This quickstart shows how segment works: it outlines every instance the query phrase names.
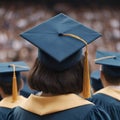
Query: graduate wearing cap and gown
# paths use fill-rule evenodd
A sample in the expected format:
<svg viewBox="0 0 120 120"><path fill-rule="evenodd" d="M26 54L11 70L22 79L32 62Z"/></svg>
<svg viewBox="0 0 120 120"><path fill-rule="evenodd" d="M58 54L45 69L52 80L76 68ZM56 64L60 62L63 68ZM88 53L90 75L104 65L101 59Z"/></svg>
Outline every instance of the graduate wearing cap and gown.
<svg viewBox="0 0 120 120"><path fill-rule="evenodd" d="M25 103L16 108L11 111L8 117L8 120L27 120L25 119L34 120L109 120L109 117L105 111L97 107L92 103L84 99L90 96L90 83L88 71L87 50L87 45L101 36L99 33L87 27L76 21L68 16L61 13L38 25L22 33L21 36L26 40L30 42L38 48L38 57L37 57L33 67L30 72L28 82L31 88L41 92L41 95L30 95ZM82 54L82 48L86 45L86 55L85 58ZM82 96L78 95L81 93Z"/></svg>
<svg viewBox="0 0 120 120"><path fill-rule="evenodd" d="M93 94L94 93L103 88L103 87L100 77L100 71L98 70L94 71L93 71L90 76L91 84L93 90Z"/></svg>
<svg viewBox="0 0 120 120"><path fill-rule="evenodd" d="M22 103L27 99L25 98L24 97L19 95L19 91L22 85L21 77L20 72L27 71L29 70L29 68L25 62L21 61L16 61L18 62L8 62L0 63L0 94L2 98L2 100L0 102L0 120L5 120L7 115L13 107L15 107Z"/></svg>
<svg viewBox="0 0 120 120"><path fill-rule="evenodd" d="M89 100L95 103L95 104L100 106L104 108L104 110L108 113L112 120L120 120L120 53L107 51L97 51L96 56L95 63L101 65L101 78L104 88L96 92Z"/></svg>

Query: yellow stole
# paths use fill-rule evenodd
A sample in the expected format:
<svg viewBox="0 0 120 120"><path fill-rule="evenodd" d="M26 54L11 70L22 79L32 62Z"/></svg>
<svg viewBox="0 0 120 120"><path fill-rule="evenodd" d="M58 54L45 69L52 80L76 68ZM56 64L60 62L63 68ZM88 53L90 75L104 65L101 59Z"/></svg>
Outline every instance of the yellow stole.
<svg viewBox="0 0 120 120"><path fill-rule="evenodd" d="M30 95L30 97L26 100L27 101L23 104L19 106L26 110L39 115L43 115L53 113L60 111L66 110L72 108L79 106L81 106L89 104L94 104L74 94L68 94L66 95L60 95L56 96L44 97L42 96Z"/></svg>
<svg viewBox="0 0 120 120"><path fill-rule="evenodd" d="M14 103L13 100L12 96L8 96L10 97L6 97L0 101L0 107L12 108L17 106L26 101L26 98L22 96L18 96L16 101Z"/></svg>
<svg viewBox="0 0 120 120"><path fill-rule="evenodd" d="M109 86L107 87L106 87L102 89L95 93L95 94L99 93L103 93L104 94L112 97L120 101L120 89L117 89L113 87Z"/></svg>

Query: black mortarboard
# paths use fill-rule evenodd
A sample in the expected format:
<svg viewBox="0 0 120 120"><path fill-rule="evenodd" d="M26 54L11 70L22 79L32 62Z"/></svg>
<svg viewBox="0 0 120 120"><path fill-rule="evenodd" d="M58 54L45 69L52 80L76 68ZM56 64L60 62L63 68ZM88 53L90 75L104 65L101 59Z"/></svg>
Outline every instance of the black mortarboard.
<svg viewBox="0 0 120 120"><path fill-rule="evenodd" d="M90 77L91 81L91 84L94 90L97 91L103 88L103 87L100 77L100 72L101 71L97 70L92 72Z"/></svg>
<svg viewBox="0 0 120 120"><path fill-rule="evenodd" d="M98 51L97 50L96 55L95 63L98 64L102 65L102 71L111 76L118 77L120 77L120 53L116 52L104 51Z"/></svg>
<svg viewBox="0 0 120 120"><path fill-rule="evenodd" d="M13 101L15 101L17 97L17 83L16 78L20 78L20 72L27 71L29 70L29 68L25 62L21 61L17 61L15 62L4 62L0 63L0 81L11 82L12 82L12 89Z"/></svg>
<svg viewBox="0 0 120 120"><path fill-rule="evenodd" d="M20 34L25 39L30 42L38 48L38 57L41 61L43 63L49 68L52 69L59 71L62 71L69 68L75 64L80 60L82 52L82 48L88 44L92 42L101 36L101 34L89 28L77 21L68 16L61 13L57 15L38 25Z"/></svg>

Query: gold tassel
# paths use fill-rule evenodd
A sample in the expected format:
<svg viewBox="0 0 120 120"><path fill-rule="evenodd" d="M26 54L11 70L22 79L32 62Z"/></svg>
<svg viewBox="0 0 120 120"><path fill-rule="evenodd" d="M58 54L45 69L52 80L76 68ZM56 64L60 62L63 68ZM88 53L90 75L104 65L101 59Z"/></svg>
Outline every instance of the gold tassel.
<svg viewBox="0 0 120 120"><path fill-rule="evenodd" d="M89 98L91 95L91 90L90 77L89 69L88 56L88 46L86 41L80 37L73 34L62 34L60 35L72 37L77 39L83 42L86 46L85 56L84 61L84 65L83 78L83 90L81 94L80 95L84 98Z"/></svg>
<svg viewBox="0 0 120 120"><path fill-rule="evenodd" d="M14 103L17 99L18 94L17 87L17 83L15 69L15 65L13 64L10 65L13 67L13 74L12 87L12 95L13 101Z"/></svg>
<svg viewBox="0 0 120 120"><path fill-rule="evenodd" d="M85 56L84 61L84 66L83 79L83 90L82 94L84 98L89 98L91 95L90 88L91 90L90 79L89 67L88 56L88 47L86 46Z"/></svg>

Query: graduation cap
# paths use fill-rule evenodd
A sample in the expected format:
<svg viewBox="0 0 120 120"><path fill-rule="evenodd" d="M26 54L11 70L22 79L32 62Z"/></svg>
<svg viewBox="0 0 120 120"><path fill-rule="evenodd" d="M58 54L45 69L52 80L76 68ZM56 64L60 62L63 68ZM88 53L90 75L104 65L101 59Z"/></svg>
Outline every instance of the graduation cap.
<svg viewBox="0 0 120 120"><path fill-rule="evenodd" d="M27 71L29 70L29 68L25 62L21 61L16 61L18 62L8 62L0 63L0 81L11 82L12 82L12 90L13 102L17 100L17 92L18 94L17 89L17 82L16 78L20 78L20 72Z"/></svg>
<svg viewBox="0 0 120 120"><path fill-rule="evenodd" d="M98 51L97 50L96 55L95 63L98 64L102 65L102 71L108 75L116 77L120 77L120 53L116 52L104 51Z"/></svg>
<svg viewBox="0 0 120 120"><path fill-rule="evenodd" d="M43 63L49 68L58 71L62 71L71 67L79 61L82 55L82 47L83 49L86 45L86 66L88 67L87 54L87 45L95 40L101 36L101 34L89 28L77 21L68 16L61 13L32 28L20 34L23 38L31 43L38 48L38 57L42 63ZM88 69L89 68L84 67L85 73L86 75L83 77L87 77L87 75ZM86 90L87 86L85 89Z"/></svg>
<svg viewBox="0 0 120 120"><path fill-rule="evenodd" d="M103 89L103 87L100 77L100 71L98 70L94 71L93 71L90 76L91 82L91 84L94 90L97 91L101 89L102 87Z"/></svg>

